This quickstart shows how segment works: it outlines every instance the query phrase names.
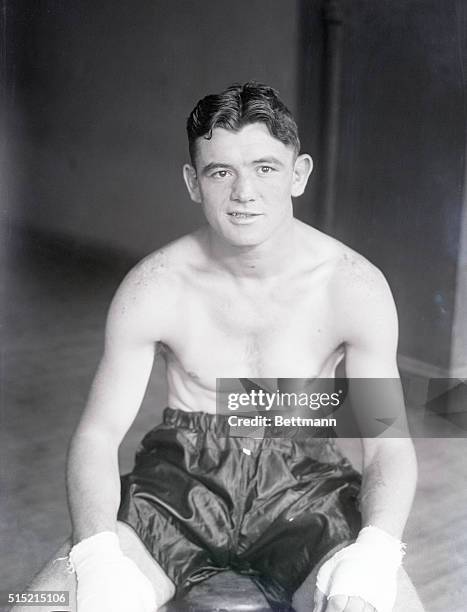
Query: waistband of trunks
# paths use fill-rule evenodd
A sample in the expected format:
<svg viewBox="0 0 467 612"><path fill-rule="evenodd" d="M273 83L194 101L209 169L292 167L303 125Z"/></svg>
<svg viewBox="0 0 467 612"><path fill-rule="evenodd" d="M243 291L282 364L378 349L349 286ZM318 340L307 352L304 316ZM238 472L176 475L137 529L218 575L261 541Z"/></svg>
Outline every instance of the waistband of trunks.
<svg viewBox="0 0 467 612"><path fill-rule="evenodd" d="M212 431L219 435L223 435L228 436L231 429L228 420L230 415L214 414L202 412L190 412L178 409L174 409L170 407L166 407L163 413L163 424L175 427L180 427L203 432Z"/></svg>

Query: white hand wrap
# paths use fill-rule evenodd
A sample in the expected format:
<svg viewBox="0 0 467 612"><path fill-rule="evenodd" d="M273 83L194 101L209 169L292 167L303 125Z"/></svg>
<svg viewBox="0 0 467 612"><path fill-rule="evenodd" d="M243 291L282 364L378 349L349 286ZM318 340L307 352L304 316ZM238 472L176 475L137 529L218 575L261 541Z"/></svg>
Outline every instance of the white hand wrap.
<svg viewBox="0 0 467 612"><path fill-rule="evenodd" d="M71 549L69 557L77 576L77 612L155 612L157 609L155 591L149 579L143 574L132 560L124 555L120 547L117 534L113 532L101 532L80 542Z"/></svg>
<svg viewBox="0 0 467 612"><path fill-rule="evenodd" d="M377 527L369 526L361 530L355 543L346 547L338 552L320 568L317 578L317 588L329 598L335 595L356 596L361 598L370 604L379 612L391 612L395 602L397 587L397 573L405 553L405 545Z"/></svg>

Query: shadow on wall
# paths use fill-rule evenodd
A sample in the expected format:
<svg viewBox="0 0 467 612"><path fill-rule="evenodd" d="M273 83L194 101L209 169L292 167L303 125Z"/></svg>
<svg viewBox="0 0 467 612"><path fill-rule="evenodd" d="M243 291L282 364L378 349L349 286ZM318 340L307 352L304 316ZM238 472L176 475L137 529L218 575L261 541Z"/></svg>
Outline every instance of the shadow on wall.
<svg viewBox="0 0 467 612"><path fill-rule="evenodd" d="M181 176L181 166L187 159L185 120L198 98L231 84L253 79L266 82L279 89L293 111L296 105L297 4L294 0L269 3L266 12L263 1L250 0L246 17L244 4L219 0L205 0L202 4L168 0L144 0L137 5L104 1L92 7L86 3L63 4L57 0L35 6L24 0L9 8L10 45L16 57L16 86L12 152L16 166L15 193L10 212L12 221L60 235L66 235L140 255L198 226L203 219L200 209L189 201Z"/></svg>
<svg viewBox="0 0 467 612"><path fill-rule="evenodd" d="M447 376L461 365L467 367L466 356L459 358L460 347L451 346L451 337L466 339L465 325L461 321L465 307L465 265L462 261L462 223L465 231L466 74L467 58L467 6L457 0L413 2L402 0L353 0L306 2L302 2L302 63L305 67L316 48L322 47L324 59L321 90L324 96L321 112L309 115L308 130L319 129L315 117L321 115L321 125L332 125L335 131L334 156L330 156L326 144L330 133L322 134L315 170L315 201L309 206L311 222L325 229L367 257L385 272L395 297L400 319L400 346L406 369L428 376ZM316 75L308 71L299 95L303 105L316 106ZM334 176L332 214L322 205L329 203L328 189L322 189L328 175ZM316 14L321 14L321 31L312 40L306 33L316 30Z"/></svg>

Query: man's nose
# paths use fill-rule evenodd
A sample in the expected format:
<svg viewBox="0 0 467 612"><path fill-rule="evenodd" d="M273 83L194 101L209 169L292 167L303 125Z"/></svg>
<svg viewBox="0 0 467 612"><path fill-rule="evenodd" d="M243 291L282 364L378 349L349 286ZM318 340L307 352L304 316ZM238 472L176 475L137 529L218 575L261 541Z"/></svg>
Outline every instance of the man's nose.
<svg viewBox="0 0 467 612"><path fill-rule="evenodd" d="M240 202L246 202L255 200L255 196L254 187L252 182L249 177L238 175L232 186L231 197L232 200Z"/></svg>

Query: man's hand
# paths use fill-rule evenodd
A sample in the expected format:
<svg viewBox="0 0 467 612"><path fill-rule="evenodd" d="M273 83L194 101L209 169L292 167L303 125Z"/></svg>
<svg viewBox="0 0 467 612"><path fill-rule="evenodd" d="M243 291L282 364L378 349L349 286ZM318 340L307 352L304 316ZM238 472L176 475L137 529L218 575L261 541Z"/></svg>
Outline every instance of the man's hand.
<svg viewBox="0 0 467 612"><path fill-rule="evenodd" d="M120 548L117 534L110 532L102 532L84 540L75 546L70 553L70 561L77 574L77 612L156 612L158 606L155 591L150 581L129 557L125 556Z"/></svg>
<svg viewBox="0 0 467 612"><path fill-rule="evenodd" d="M404 553L404 545L396 539L377 527L368 526L362 529L355 543L348 546L338 552L321 567L318 573L316 585L315 612L345 611L350 612L391 612L396 598L397 584L397 575ZM326 595L329 599L327 605L323 600Z"/></svg>

